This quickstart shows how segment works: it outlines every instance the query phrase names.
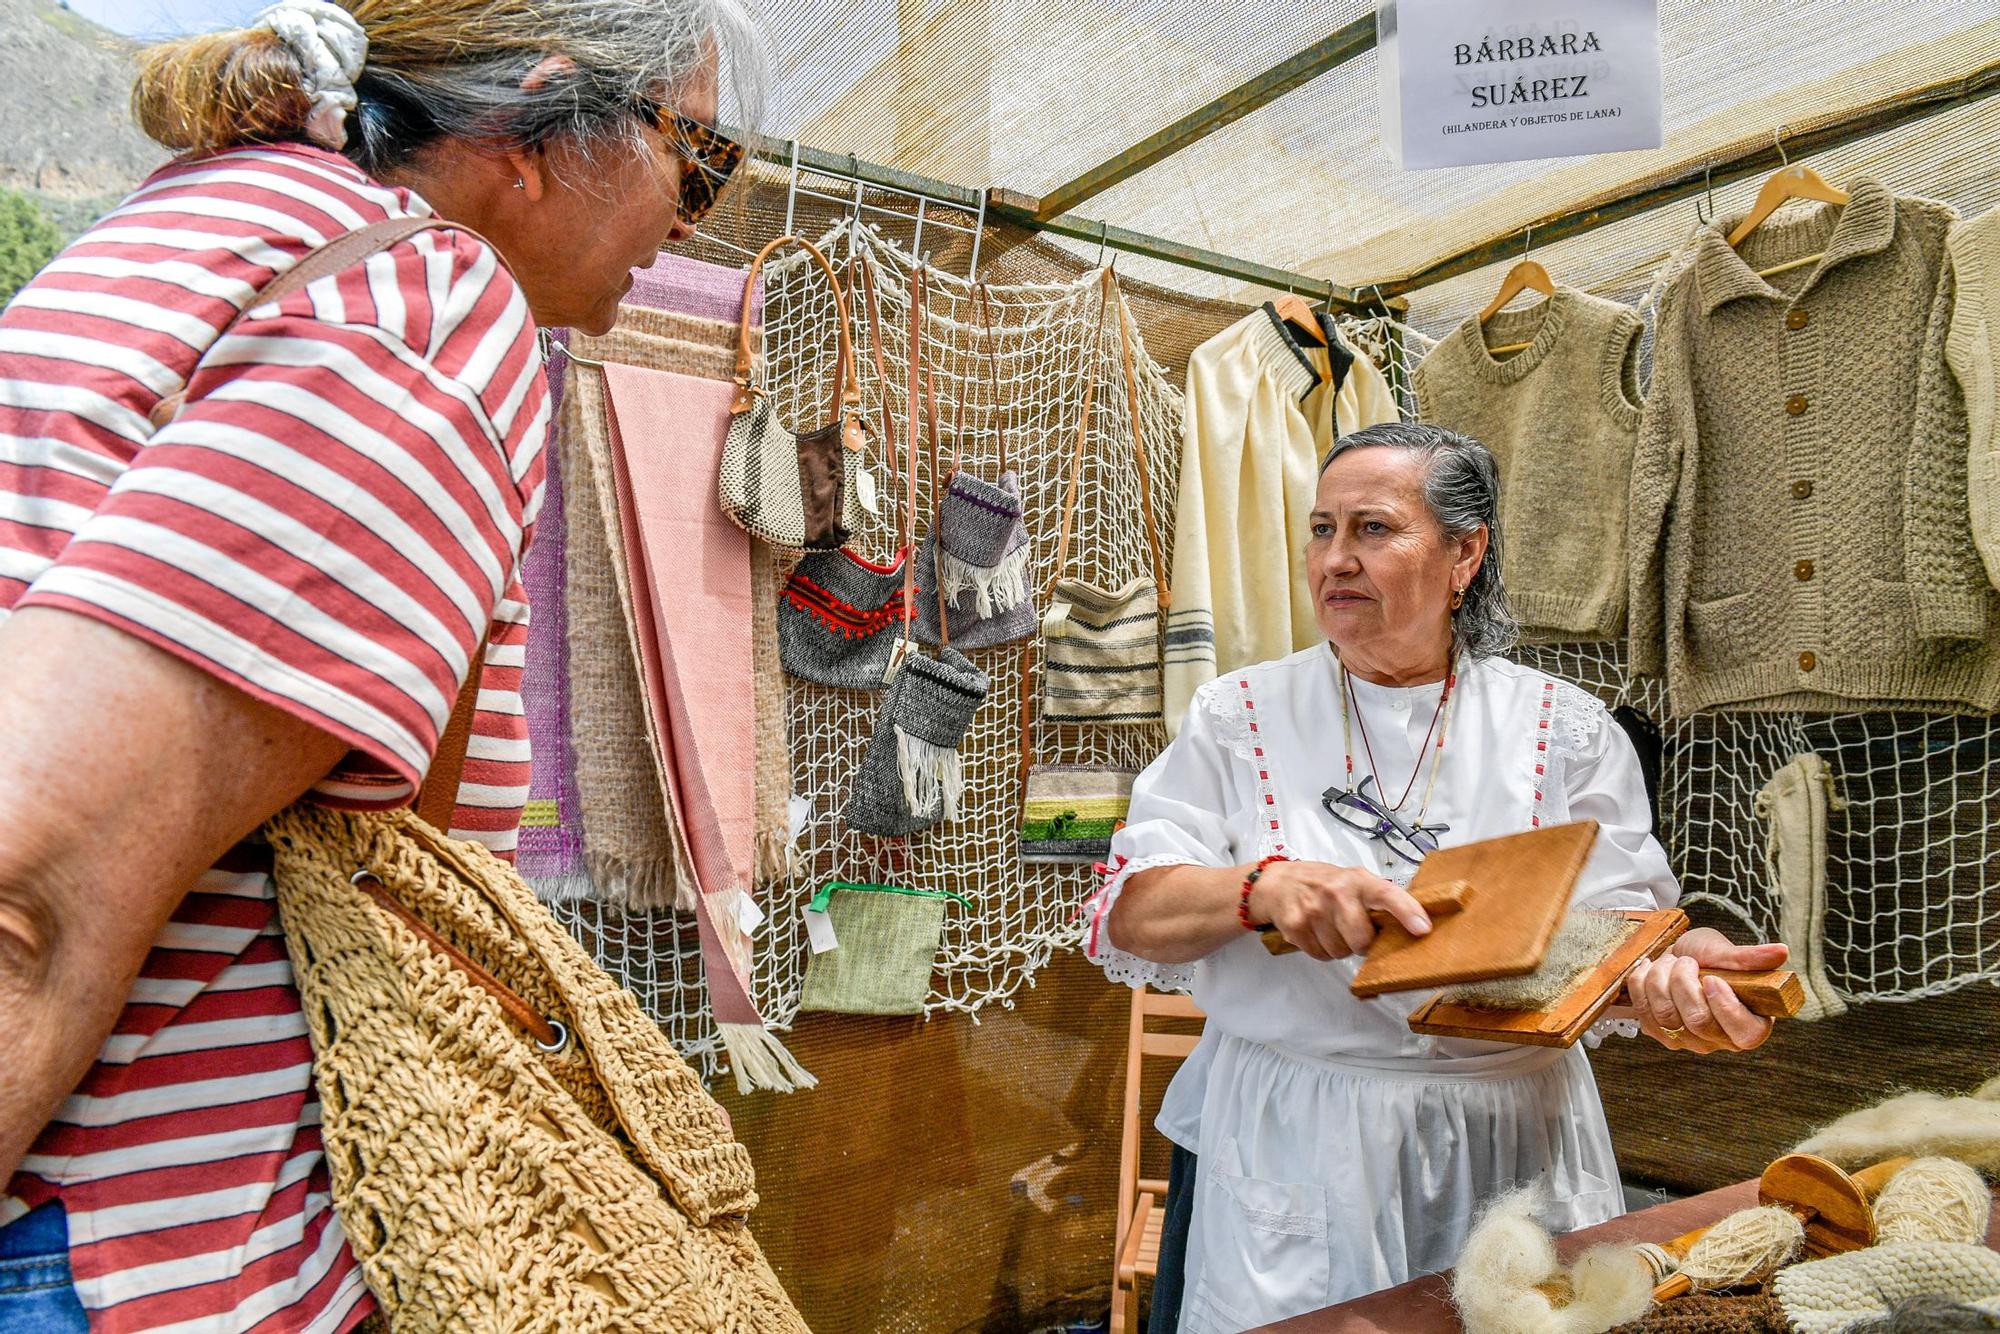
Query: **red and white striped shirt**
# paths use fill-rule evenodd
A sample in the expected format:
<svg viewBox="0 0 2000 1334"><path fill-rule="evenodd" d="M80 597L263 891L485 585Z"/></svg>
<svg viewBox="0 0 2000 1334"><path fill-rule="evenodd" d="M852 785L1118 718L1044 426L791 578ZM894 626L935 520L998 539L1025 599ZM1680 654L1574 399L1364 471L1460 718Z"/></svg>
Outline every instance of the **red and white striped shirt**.
<svg viewBox="0 0 2000 1334"><path fill-rule="evenodd" d="M528 623L518 564L541 499L548 396L524 295L490 248L465 232L427 231L221 331L267 282L328 239L383 218L430 215L420 198L373 183L340 156L290 145L236 151L166 167L67 249L0 316L0 618L22 605L59 607L110 623L344 739L352 753L315 791L334 805L389 806L406 803L426 768L482 634L492 625L454 831L510 854L529 780L528 738L518 690ZM97 1331L343 1331L373 1308L331 1207L307 1033L265 873L228 858L198 881L149 954L115 1031L0 1198L0 1224L53 1196L64 1200L78 1293ZM153 435L150 408L187 382L188 404L172 425Z"/></svg>

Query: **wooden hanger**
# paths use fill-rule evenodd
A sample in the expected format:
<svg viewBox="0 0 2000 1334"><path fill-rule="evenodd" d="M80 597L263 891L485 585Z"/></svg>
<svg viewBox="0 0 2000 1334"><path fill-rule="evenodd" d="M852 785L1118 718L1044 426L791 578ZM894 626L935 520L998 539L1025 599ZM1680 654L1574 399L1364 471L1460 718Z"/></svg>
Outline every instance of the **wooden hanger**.
<svg viewBox="0 0 2000 1334"><path fill-rule="evenodd" d="M1790 164L1782 145L1781 125L1773 129L1774 142L1784 165L1764 183L1749 213L1728 236L1727 241L1732 248L1739 248L1744 240L1784 204L1795 199L1807 199L1838 206L1847 205L1850 195L1828 184L1811 166ZM1817 262L1823 258L1824 252L1798 258L1759 272L1760 277L1769 277Z"/></svg>
<svg viewBox="0 0 2000 1334"><path fill-rule="evenodd" d="M1487 323L1518 295L1531 289L1553 299L1555 286L1545 267L1537 261L1525 257L1507 273L1494 299L1478 314L1477 322L1482 325ZM1531 343L1523 342L1489 348L1489 354L1495 356L1519 352L1529 347ZM1532 225L1527 230L1528 246L1532 245Z"/></svg>
<svg viewBox="0 0 2000 1334"><path fill-rule="evenodd" d="M1316 313L1306 301L1290 292L1275 298L1271 304L1280 318L1298 327L1301 331L1320 345L1325 346L1325 340L1321 333Z"/></svg>

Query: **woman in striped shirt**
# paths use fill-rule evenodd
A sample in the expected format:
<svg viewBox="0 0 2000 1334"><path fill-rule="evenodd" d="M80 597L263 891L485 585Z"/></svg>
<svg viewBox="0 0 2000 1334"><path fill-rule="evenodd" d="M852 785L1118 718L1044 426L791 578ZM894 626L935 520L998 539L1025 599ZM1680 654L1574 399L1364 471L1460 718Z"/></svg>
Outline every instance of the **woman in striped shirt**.
<svg viewBox="0 0 2000 1334"><path fill-rule="evenodd" d="M547 410L537 326L607 330L634 268L692 232L739 151L713 131L719 71L728 70L745 121L757 108L763 54L747 0L283 0L248 30L185 40L143 56L135 103L143 128L180 155L66 250L0 318L0 995L0 1329L132 1330L347 1330L373 1310L328 1198L308 1040L265 873L237 847L264 819L303 794L350 807L408 802L483 638L480 703L452 832L510 852L527 783L528 751L518 692L527 617L517 572L541 497ZM434 216L463 228L426 230L295 294L245 312L257 292L331 238L384 219ZM155 434L148 413L185 388L185 409Z"/></svg>

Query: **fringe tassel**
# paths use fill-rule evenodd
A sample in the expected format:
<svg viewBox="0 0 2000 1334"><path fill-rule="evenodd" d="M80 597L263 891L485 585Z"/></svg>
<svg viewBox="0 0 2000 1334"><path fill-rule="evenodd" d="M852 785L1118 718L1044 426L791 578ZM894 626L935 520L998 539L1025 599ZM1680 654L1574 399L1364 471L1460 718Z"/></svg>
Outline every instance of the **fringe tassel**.
<svg viewBox="0 0 2000 1334"><path fill-rule="evenodd" d="M559 876L524 878L541 902L548 904L559 904L599 900L600 893L594 880L586 872Z"/></svg>
<svg viewBox="0 0 2000 1334"><path fill-rule="evenodd" d="M756 876L760 883L767 883L788 879L794 874L796 863L796 850L789 831L784 829L761 830L756 837Z"/></svg>
<svg viewBox="0 0 2000 1334"><path fill-rule="evenodd" d="M720 1038L727 1053L739 1093L747 1094L756 1089L783 1092L815 1087L818 1081L789 1052L772 1032L756 1024L718 1024Z"/></svg>
<svg viewBox="0 0 2000 1334"><path fill-rule="evenodd" d="M680 869L672 860L636 862L591 853L586 845L585 862L593 899L624 911L633 912L656 911L669 908L684 912L695 911L693 877Z"/></svg>
<svg viewBox="0 0 2000 1334"><path fill-rule="evenodd" d="M975 595L975 614L981 618L990 618L998 612L1009 610L1028 598L1026 571L1031 544L1025 543L992 567L981 567L967 564L939 545L936 554L936 570L941 590L949 602L955 604L962 594L969 591Z"/></svg>
<svg viewBox="0 0 2000 1334"><path fill-rule="evenodd" d="M896 726L899 771L906 804L912 816L929 817L941 814L943 819L955 819L959 812L964 786L962 762L958 749L940 746L910 734Z"/></svg>

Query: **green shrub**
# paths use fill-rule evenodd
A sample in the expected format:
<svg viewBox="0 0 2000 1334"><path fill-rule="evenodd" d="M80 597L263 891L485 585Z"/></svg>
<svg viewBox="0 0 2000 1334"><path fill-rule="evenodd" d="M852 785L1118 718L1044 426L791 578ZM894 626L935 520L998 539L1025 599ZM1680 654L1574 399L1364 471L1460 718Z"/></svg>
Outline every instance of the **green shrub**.
<svg viewBox="0 0 2000 1334"><path fill-rule="evenodd" d="M63 244L62 234L44 215L34 200L16 190L0 189L0 306L4 304L59 252Z"/></svg>

